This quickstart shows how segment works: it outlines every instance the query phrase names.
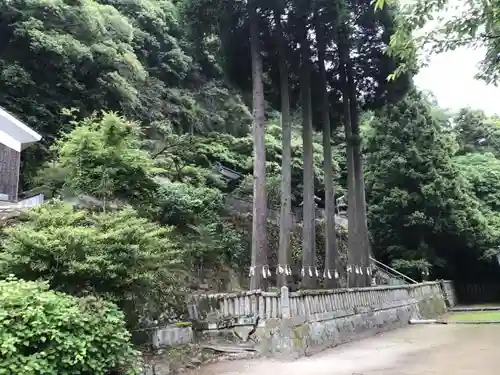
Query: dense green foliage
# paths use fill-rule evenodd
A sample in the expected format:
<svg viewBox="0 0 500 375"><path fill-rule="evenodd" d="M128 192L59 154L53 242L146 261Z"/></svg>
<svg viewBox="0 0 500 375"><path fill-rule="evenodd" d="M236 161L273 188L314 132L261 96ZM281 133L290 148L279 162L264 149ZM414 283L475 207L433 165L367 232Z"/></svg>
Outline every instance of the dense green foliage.
<svg viewBox="0 0 500 375"><path fill-rule="evenodd" d="M53 146L54 159L40 173L38 180L48 196L63 193L76 195L85 194L92 196L104 201L113 199L132 203L151 202L156 192L158 187L154 179L153 161L148 153L140 149L139 129L137 125L129 122L114 114L104 113L101 118L93 116L73 124L74 128L71 132L62 135Z"/></svg>
<svg viewBox="0 0 500 375"><path fill-rule="evenodd" d="M212 57L191 48L176 3L170 0L158 1L144 0L131 2L86 0L73 2L40 0L30 2L16 0L0 2L0 30L2 34L0 64L1 105L18 115L44 137L42 149L51 144L61 131L68 131L72 126L62 109L77 109L79 117L84 118L101 109L115 110L149 125L160 123L167 124L179 132L196 129L227 130L235 133L248 131L250 116L239 95L224 84L220 69ZM29 173L40 160L40 150L32 149L24 160ZM199 62L194 61L199 54Z"/></svg>
<svg viewBox="0 0 500 375"><path fill-rule="evenodd" d="M276 270L281 237L278 212L283 201L289 201L295 215L285 250L298 282L303 261L306 226L317 257L313 263L323 270L328 246L324 219L315 218L313 191L320 209L325 207L325 177L333 171L336 199L352 190L357 207L354 244L365 252L346 255L346 230L337 226L335 256L340 273L369 253L417 279L429 271L431 276L461 279L494 277L498 270L492 259L500 250L500 119L468 108L453 114L442 109L412 86L419 40L409 41L409 22L397 7L386 6L375 12L371 0L331 2L200 0L79 0L14 0L0 2L0 104L43 135L43 141L23 152L23 187L26 193L43 192L49 201L1 229L0 278L13 274L28 281L45 280L51 289L77 296L96 295L121 307L129 328L177 318L183 311L185 294L204 288L219 292L248 286L254 216L263 217L265 252L259 259ZM1 287L18 289L23 299L40 292L40 302L56 304L52 313L64 318L66 304L79 307L82 301L43 290L36 284L4 282ZM366 232L362 203L365 187L371 244L355 235ZM268 209L267 216L252 213L252 200L258 196ZM319 66L320 45L317 31L325 37L325 73ZM284 198L281 178L289 170L291 195ZM324 159L329 140L333 148L332 171ZM496 63L490 58L486 75L495 80ZM453 33L469 34L461 28L461 20L449 25ZM284 110L284 90L288 88L290 113ZM495 26L483 15L474 25ZM251 57L249 30L253 19L254 43ZM263 110L249 107L264 95ZM417 3L417 21L428 17ZM324 141L321 132L328 120L332 123ZM261 79L264 93L250 92ZM395 80L385 79L399 66ZM110 353L101 363L118 360ZM291 128L291 142L286 144L287 127ZM113 309L109 319L121 323ZM261 58L262 72L254 65ZM311 215L302 221L302 210ZM489 55L498 47L490 44ZM307 98L310 88L311 114ZM383 53L391 43L390 55ZM288 81L282 80L285 67ZM289 156L290 167L283 166Z"/></svg>
<svg viewBox="0 0 500 375"><path fill-rule="evenodd" d="M136 355L130 343L130 334L126 329L122 312L113 304L93 297L77 298L49 290L48 284L12 279L0 280L0 374L11 374L26 375L37 374L44 375L55 374L66 375L78 373L84 375L136 375Z"/></svg>
<svg viewBox="0 0 500 375"><path fill-rule="evenodd" d="M126 313L130 324L136 324L147 318L157 318L164 312L177 305L177 300L182 290L180 283L182 266L178 247L169 238L169 228L161 227L140 217L132 209L126 209L116 212L101 214L89 214L84 211L76 211L69 205L56 201L31 211L26 219L20 224L7 229L5 233L4 251L0 253L0 272L4 275L13 274L28 280L46 280L53 289L75 295L99 295L117 303Z"/></svg>
<svg viewBox="0 0 500 375"><path fill-rule="evenodd" d="M459 154L490 152L498 156L500 155L500 126L500 118L497 116L486 116L484 112L478 110L462 109L455 115L451 119L454 125L454 129L459 147Z"/></svg>
<svg viewBox="0 0 500 375"><path fill-rule="evenodd" d="M366 178L371 230L377 254L387 260L394 262L417 278L420 272L427 271L429 267L437 267L436 274L444 276L462 260L456 256L461 251L476 251L478 256L497 242L496 227L487 212L483 211L485 195L481 193L479 181L471 181L471 174L461 174L453 159L454 146L453 139L446 133L445 126L432 116L428 103L418 95L410 95L407 99L386 109L370 122L369 134L366 141L367 167ZM465 159L481 157L468 155L457 157L457 162L465 167ZM486 171L475 169L477 179L487 179ZM414 263L416 269L411 270L409 261ZM471 182L476 187L475 191L470 189ZM403 268L401 260L406 261Z"/></svg>
<svg viewBox="0 0 500 375"><path fill-rule="evenodd" d="M192 185L180 182L166 182L162 184L157 199L157 212L155 218L160 224L172 226L175 230L171 237L173 241L177 243L182 252L181 257L186 264L193 266L192 270L194 274L203 277L203 268L217 267L223 265L240 269L247 263L249 256L248 250L244 245L242 236L233 226L223 222L221 218L225 209L223 195L219 190L202 187L196 187Z"/></svg>
<svg viewBox="0 0 500 375"><path fill-rule="evenodd" d="M225 192L233 191L239 182L224 183L214 171L215 164L220 163L224 166L232 169L244 176L250 176L253 170L252 163L252 156L253 148L251 135L236 138L232 135L212 132L204 135L182 136L171 134L165 142L163 147L158 146L162 152L156 159L157 165L162 167L165 171L164 175L172 181L184 182L197 186L209 186L216 187ZM271 206L279 205L279 178L281 171L281 158L282 154L281 131L275 118L271 118L267 124L265 141L268 182L277 189L278 198ZM299 127L295 125L292 135L292 193L294 201L299 205L302 197L302 138ZM320 190L323 182L322 157L323 150L320 134L315 134L314 141L314 172L316 185ZM238 192L244 192L247 197L251 190L251 183L247 179L239 187ZM343 162L339 149L335 152L333 163L334 168L338 171L338 164ZM269 186L270 195L272 195L273 187ZM321 191L316 191L319 196Z"/></svg>
<svg viewBox="0 0 500 375"><path fill-rule="evenodd" d="M52 197L93 197L100 210L130 204L149 219L171 227L169 237L173 247L182 244L184 257L180 263L191 265L217 260L244 267L248 259L248 241L237 227L225 225L225 195L234 191L237 197L249 201L252 189L253 145L249 130L251 113L240 97L247 97L251 67L240 58L249 55L246 10L235 2L225 1L219 9L212 1L151 1L121 2L112 0L71 2L42 0L33 2L13 1L2 4L3 51L0 58L2 97L1 104L25 120L44 136L44 153L27 150L25 176L33 176L32 169L45 159L46 165L38 170L34 179L26 178L27 185ZM377 119L370 121L365 150L372 236L377 254L387 259L421 260L444 265L431 239L419 240L402 232L414 230L401 219L423 213L423 219L431 233L457 231L458 241L482 254L494 238L494 231L481 232L480 226L495 227L495 189L493 185L497 149L497 120L467 109L450 119L455 127L450 131L447 114L437 119L432 109L423 115L405 107L418 100L413 97L376 113ZM389 83L384 79L396 66L393 60L381 53L395 27L396 9L386 7L375 12L368 1L351 12L359 31L352 35L352 43L358 51L355 63L361 106L367 109L398 101L408 86L408 77ZM279 110L272 6L262 7L262 43L270 52L264 58L266 92L269 97L265 145L268 179L268 205L276 209L279 205L282 145L279 121L272 110ZM293 45L298 39L299 15L293 10L284 34L290 49L291 88L292 106L298 109L298 51ZM292 143L292 197L294 207L302 203L302 138L298 124L294 119ZM346 187L345 139L337 129L333 135L335 167L338 174L336 196L342 195ZM322 145L318 133L314 138L314 169L316 196L323 197ZM338 124L342 86L331 69L330 94L333 120ZM217 162L242 174L242 180L226 182L214 169ZM413 207L406 213L407 199L386 189L388 185L405 191L407 184L419 186L418 194L410 190ZM334 35L338 9L324 8L327 35ZM422 241L433 250L430 258L419 249ZM377 230L378 225L396 224L394 231ZM434 126L428 133L416 134L413 128L427 129L431 122ZM319 108L314 106L314 122L319 129ZM449 213L439 217L437 229L434 221L435 211ZM391 144L392 138L402 141L401 148ZM387 244L403 237L411 237L398 244ZM45 156L32 163L33 153ZM115 110L120 114L95 112L101 110ZM413 148L403 147L405 142L414 142ZM379 35L377 26L382 26L386 32ZM429 146L438 138L440 147ZM400 122L398 116L413 117ZM415 163L416 171L406 167Z"/></svg>

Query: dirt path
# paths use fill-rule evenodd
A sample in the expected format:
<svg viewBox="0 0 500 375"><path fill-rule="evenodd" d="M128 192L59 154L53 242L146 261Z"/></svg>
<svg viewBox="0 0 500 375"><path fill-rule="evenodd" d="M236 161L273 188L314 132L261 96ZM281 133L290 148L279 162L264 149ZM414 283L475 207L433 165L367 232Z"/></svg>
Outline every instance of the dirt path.
<svg viewBox="0 0 500 375"><path fill-rule="evenodd" d="M191 375L277 375L282 373L289 375L442 375L450 374L457 375L497 375L500 357L498 350L500 343L500 325L418 325L380 335L372 338L331 349L315 356L291 362L282 362L264 359L221 363L195 370Z"/></svg>

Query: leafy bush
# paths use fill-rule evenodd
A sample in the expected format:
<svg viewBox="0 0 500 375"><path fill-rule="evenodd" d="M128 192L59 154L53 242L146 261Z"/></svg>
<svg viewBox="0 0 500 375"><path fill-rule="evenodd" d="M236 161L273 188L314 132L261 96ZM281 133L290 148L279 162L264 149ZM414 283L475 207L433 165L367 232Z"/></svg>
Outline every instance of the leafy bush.
<svg viewBox="0 0 500 375"><path fill-rule="evenodd" d="M219 190L215 189L198 187L179 182L166 182L161 185L158 201L158 215L157 220L164 225L173 225L176 229L176 234L174 238L182 249L182 256L186 263L193 265L195 273L202 277L204 269L223 264L236 267L246 266L246 256L242 257L242 253L247 250L242 248L242 237L221 218L221 214L224 210L224 197Z"/></svg>
<svg viewBox="0 0 500 375"><path fill-rule="evenodd" d="M266 179L267 203L268 209L279 210L281 202L281 176L278 174L267 174ZM244 200L251 201L253 194L253 186L254 180L253 175L250 174L245 176L239 186L235 189L234 194L237 197Z"/></svg>
<svg viewBox="0 0 500 375"><path fill-rule="evenodd" d="M431 271L433 266L425 259L408 260L406 259L395 259L391 264L391 266L400 272L417 280L422 279L423 275Z"/></svg>
<svg viewBox="0 0 500 375"><path fill-rule="evenodd" d="M227 187L217 179L213 169L215 163L217 162L244 175L249 175L247 182L243 181L239 194L251 199L251 195L253 183L253 142L251 134L241 137L235 137L229 134L213 133L191 136L170 134L154 148L162 150L155 160L157 164L167 171L162 173L172 181L178 181L191 184L199 187L208 186L217 187L226 192L230 192L234 190L236 184L230 182ZM266 125L265 147L266 151L266 165L271 205L277 206L276 192L279 196L282 155L281 127L279 117L274 117ZM292 192L294 203L299 204L302 200L302 181L303 175L302 154L303 142L300 133L301 125L293 130L292 137ZM314 133L314 160L315 186L319 187L323 186L323 160L322 137L320 133ZM339 163L342 159L335 147L333 165L335 172L339 171ZM321 189L315 193L321 195ZM339 186L339 193L343 190Z"/></svg>
<svg viewBox="0 0 500 375"><path fill-rule="evenodd" d="M130 335L125 326L123 314L114 304L90 297L78 298L49 290L48 284L11 279L0 281L0 374L33 375L47 375L51 374L66 375L74 374L89 375L130 375L139 373L135 370L136 355L130 343Z"/></svg>
<svg viewBox="0 0 500 375"><path fill-rule="evenodd" d="M197 187L184 183L178 182L164 182L161 186L157 200L158 208L158 219L161 224L175 226L182 230L186 230L190 226L199 224L200 220L208 218L212 219L222 211L224 204L223 195L216 189Z"/></svg>
<svg viewBox="0 0 500 375"><path fill-rule="evenodd" d="M47 164L39 173L37 181L42 187L38 188L51 196L55 193L78 194L85 194L104 200L119 200L136 205L140 203L151 201L156 193L157 187L154 177L156 172L152 159L148 153L140 149L140 130L138 125L115 114L106 112L99 116L95 114L78 122L72 122L71 126L76 126L72 131L62 135L51 148L55 158L52 162Z"/></svg>
<svg viewBox="0 0 500 375"><path fill-rule="evenodd" d="M28 280L40 279L48 281L52 289L78 296L93 294L100 296L117 303L126 313L129 323L134 325L144 318L154 319L167 310L179 305L178 299L182 297L180 284L183 276L181 261L176 246L170 241L170 230L140 217L131 209L102 214L94 214L83 211L76 211L69 205L56 201L30 211L27 220L6 230L6 237L3 250L0 254L0 275L13 275Z"/></svg>

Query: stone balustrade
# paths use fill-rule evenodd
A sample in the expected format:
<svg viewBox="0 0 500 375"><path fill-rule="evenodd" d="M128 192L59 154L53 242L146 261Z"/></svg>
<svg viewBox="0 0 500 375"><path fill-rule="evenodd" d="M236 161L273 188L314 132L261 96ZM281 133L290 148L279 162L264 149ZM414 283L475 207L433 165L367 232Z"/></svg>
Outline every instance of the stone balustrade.
<svg viewBox="0 0 500 375"><path fill-rule="evenodd" d="M194 297L188 309L190 318L197 321L204 320L211 316L213 321L230 318L236 320L259 316L261 320L270 319L296 317L302 317L306 319L311 315L327 313L342 310L350 310L363 307L378 308L387 307L411 300L418 302L438 296L442 298L443 293L439 282L427 282L422 284L406 285L384 286L361 288L326 290L310 290L295 292L289 292L287 288L282 288L281 292L271 292L255 291L227 294L213 294Z"/></svg>
<svg viewBox="0 0 500 375"><path fill-rule="evenodd" d="M197 321L206 319L207 317L214 316L217 318L243 318L251 316L259 316L263 318L276 318L281 317L280 302L280 293L274 292L265 292L259 290L239 293L215 294L194 296L192 303L188 304L188 310L190 319Z"/></svg>
<svg viewBox="0 0 500 375"><path fill-rule="evenodd" d="M219 337L225 342L236 337L247 342L253 334L252 342L256 343L255 347L261 354L273 356L297 356L308 355L323 349L406 325L411 319L428 318L439 316L455 303L454 289L451 282L443 281L436 281L409 285L388 285L364 288L325 290L311 290L291 292L285 286L278 292L253 291L236 293L201 295L194 296L188 307L189 315L193 328L183 326L169 326L155 331L153 335L153 346L158 347L165 345L172 345L192 339L192 332L202 341L207 340L211 342Z"/></svg>

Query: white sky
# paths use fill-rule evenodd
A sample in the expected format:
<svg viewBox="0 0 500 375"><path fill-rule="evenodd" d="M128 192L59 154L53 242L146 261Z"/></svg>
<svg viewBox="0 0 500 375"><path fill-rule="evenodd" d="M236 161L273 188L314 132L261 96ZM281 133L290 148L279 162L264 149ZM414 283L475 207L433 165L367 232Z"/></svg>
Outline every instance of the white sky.
<svg viewBox="0 0 500 375"><path fill-rule="evenodd" d="M500 114L500 88L487 84L480 80L473 78L478 71L478 64L484 56L485 51L480 49L463 48L432 56L427 67L421 69L420 73L415 79L417 86L422 89L430 91L436 96L439 106L455 110L466 107L484 110L487 114ZM448 0L448 8L436 15L436 19L430 22L424 27L423 31L436 25L438 16L446 18L452 17L467 11L467 4L459 0ZM408 3L413 0L400 0L402 4Z"/></svg>
<svg viewBox="0 0 500 375"><path fill-rule="evenodd" d="M444 53L432 56L427 67L422 69L415 79L417 86L421 89L429 90L436 96L438 103L441 107L457 110L463 107L471 107L477 109L482 109L489 114L500 114L500 88L491 85L487 85L482 81L474 79L474 76L478 71L477 65L482 58L485 51L463 48L458 50Z"/></svg>

